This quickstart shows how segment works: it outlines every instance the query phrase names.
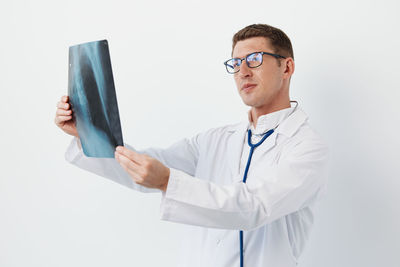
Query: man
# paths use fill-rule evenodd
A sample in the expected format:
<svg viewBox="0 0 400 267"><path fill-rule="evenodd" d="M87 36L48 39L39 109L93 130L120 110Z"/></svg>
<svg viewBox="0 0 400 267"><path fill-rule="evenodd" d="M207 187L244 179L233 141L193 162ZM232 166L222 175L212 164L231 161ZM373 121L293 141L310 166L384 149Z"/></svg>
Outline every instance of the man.
<svg viewBox="0 0 400 267"><path fill-rule="evenodd" d="M189 139L184 139L165 149L152 148L138 152L128 145L116 148L115 159L87 158L82 152L77 132L72 120L68 97L64 96L58 104L55 122L63 131L75 136L66 153L66 159L79 167L113 180L128 187L145 192L162 192L161 219L197 226L192 228L184 254L183 266L240 266L253 267L270 266L277 267L296 266L309 234L313 221L313 206L324 189L326 182L327 147L310 127L307 121L307 116L297 105L292 108L289 96L290 79L294 71L293 51L289 38L279 29L263 24L256 24L245 27L233 36L232 59L225 62L227 71L233 74L239 93L244 103L249 106L248 121L207 130Z"/></svg>

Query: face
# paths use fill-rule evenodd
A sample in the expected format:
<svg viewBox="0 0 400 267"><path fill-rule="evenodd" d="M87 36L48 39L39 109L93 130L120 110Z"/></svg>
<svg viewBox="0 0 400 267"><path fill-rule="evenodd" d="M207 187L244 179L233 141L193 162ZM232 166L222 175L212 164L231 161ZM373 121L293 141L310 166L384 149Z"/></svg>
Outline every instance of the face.
<svg viewBox="0 0 400 267"><path fill-rule="evenodd" d="M244 59L240 67L240 71L234 74L234 78L240 95L244 103L247 105L257 109L267 109L286 98L288 99L288 81L293 70L289 73L287 67L287 60L291 61L291 58L283 59L279 59L281 62L281 66L279 66L276 58L269 55L263 55L263 61L262 65L256 68L249 68ZM274 51L265 37L253 37L236 43L231 57L238 58L242 58L253 52L261 52L259 51L274 53Z"/></svg>

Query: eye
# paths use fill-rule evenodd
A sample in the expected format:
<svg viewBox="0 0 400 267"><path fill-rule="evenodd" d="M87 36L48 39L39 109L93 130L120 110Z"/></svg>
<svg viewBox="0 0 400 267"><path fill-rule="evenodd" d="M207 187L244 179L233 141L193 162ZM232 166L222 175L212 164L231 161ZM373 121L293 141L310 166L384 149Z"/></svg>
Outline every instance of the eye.
<svg viewBox="0 0 400 267"><path fill-rule="evenodd" d="M257 61L257 62L261 61L261 53L252 53L254 54L250 54L247 58L248 61Z"/></svg>
<svg viewBox="0 0 400 267"><path fill-rule="evenodd" d="M232 62L230 62L233 68L239 67L241 64L241 60L236 58L235 58L230 61Z"/></svg>

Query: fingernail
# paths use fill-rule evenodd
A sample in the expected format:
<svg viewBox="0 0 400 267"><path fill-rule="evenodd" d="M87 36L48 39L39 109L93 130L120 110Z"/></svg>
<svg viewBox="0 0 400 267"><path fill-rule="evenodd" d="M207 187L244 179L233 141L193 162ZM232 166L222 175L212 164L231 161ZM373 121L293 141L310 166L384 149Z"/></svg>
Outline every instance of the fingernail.
<svg viewBox="0 0 400 267"><path fill-rule="evenodd" d="M122 152L122 147L119 146L115 149L119 152Z"/></svg>

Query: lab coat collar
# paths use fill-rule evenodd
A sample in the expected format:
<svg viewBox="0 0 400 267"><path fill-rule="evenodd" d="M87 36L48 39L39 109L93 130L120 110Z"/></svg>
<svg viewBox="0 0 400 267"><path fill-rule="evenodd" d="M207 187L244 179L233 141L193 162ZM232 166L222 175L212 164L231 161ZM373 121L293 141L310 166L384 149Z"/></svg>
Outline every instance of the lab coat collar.
<svg viewBox="0 0 400 267"><path fill-rule="evenodd" d="M247 128L251 130L253 135L261 135L270 130L275 128L282 122L294 111L295 107L288 107L290 108L285 108L274 112L259 116L256 127L254 127L251 109L248 112L249 126Z"/></svg>
<svg viewBox="0 0 400 267"><path fill-rule="evenodd" d="M302 110L300 106L298 106L294 112L288 117L285 120L284 119L274 132L285 135L290 138L300 127L304 122L308 120L308 115ZM241 134L239 133L246 134L249 125L249 121L242 121L242 122L235 124L229 131L229 132L234 133Z"/></svg>

